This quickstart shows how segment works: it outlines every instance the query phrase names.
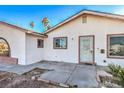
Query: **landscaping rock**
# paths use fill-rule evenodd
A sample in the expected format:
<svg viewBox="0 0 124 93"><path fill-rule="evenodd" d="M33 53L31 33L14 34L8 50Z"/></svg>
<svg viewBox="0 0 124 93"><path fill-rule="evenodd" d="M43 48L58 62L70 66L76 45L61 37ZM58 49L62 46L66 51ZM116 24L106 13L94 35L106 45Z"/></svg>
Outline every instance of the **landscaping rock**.
<svg viewBox="0 0 124 93"><path fill-rule="evenodd" d="M107 81L111 81L113 79L113 75L110 74L105 71L101 70L99 71L97 71L97 75L100 79L101 82Z"/></svg>
<svg viewBox="0 0 124 93"><path fill-rule="evenodd" d="M105 82L104 85L105 87L112 88L122 88L122 87L114 83L109 82Z"/></svg>
<svg viewBox="0 0 124 93"><path fill-rule="evenodd" d="M110 78L114 77L109 73L105 72L107 71L101 70L97 72L98 75L104 77L112 77Z"/></svg>
<svg viewBox="0 0 124 93"><path fill-rule="evenodd" d="M32 75L31 80L35 80L36 78L37 77L33 76Z"/></svg>

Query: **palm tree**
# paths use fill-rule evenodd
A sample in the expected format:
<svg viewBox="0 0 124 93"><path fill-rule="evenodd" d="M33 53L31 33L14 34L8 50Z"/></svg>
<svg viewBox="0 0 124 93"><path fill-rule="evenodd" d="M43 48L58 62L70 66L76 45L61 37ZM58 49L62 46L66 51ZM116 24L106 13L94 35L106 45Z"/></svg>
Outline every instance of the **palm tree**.
<svg viewBox="0 0 124 93"><path fill-rule="evenodd" d="M33 28L34 28L35 24L33 21L30 23L30 27Z"/></svg>
<svg viewBox="0 0 124 93"><path fill-rule="evenodd" d="M44 26L45 30L47 30L51 28L49 21L47 17L44 17L42 21L42 23Z"/></svg>

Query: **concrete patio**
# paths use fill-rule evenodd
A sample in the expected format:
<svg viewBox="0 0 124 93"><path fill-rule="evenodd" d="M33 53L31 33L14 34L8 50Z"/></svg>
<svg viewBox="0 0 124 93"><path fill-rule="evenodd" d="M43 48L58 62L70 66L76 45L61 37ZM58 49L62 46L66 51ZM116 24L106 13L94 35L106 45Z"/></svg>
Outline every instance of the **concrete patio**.
<svg viewBox="0 0 124 93"><path fill-rule="evenodd" d="M41 62L29 65L24 66L20 65L14 65L4 64L0 64L0 70L3 71L11 72L19 74L22 74L31 70L37 67L40 68L44 69L48 69L51 71L47 71L42 74L41 74L40 78L47 80L50 80L54 82L66 84L73 85L77 85L79 87L85 88L92 87L90 88L94 87L98 87L98 83L96 79L96 68L95 66L87 65L83 65L67 63L51 62L47 62L43 61L45 62Z"/></svg>

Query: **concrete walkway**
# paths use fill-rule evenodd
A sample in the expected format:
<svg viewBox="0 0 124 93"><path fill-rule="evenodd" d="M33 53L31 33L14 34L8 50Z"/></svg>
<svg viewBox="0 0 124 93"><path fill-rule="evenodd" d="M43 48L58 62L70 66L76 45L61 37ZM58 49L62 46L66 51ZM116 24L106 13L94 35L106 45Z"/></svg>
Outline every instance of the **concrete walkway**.
<svg viewBox="0 0 124 93"><path fill-rule="evenodd" d="M3 71L14 72L12 73L22 74L31 70L37 67L44 69L48 69L51 70L46 72L42 74L41 74L40 78L47 80L50 80L54 82L66 84L73 85L77 85L79 87L84 87L82 88L91 87L98 87L98 83L96 79L96 67L94 66L87 65L83 65L67 63L50 62L40 62L38 63L37 63L25 66L19 65L14 65L0 64L0 70Z"/></svg>

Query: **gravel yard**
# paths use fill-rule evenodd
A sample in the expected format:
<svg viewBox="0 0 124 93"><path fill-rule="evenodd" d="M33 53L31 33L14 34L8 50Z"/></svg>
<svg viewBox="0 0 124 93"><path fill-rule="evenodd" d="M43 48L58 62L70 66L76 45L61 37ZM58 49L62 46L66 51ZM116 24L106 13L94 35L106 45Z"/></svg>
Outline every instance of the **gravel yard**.
<svg viewBox="0 0 124 93"><path fill-rule="evenodd" d="M0 88L56 88L60 86L57 86L43 82L43 81L34 80L30 79L32 78L26 75L19 75L12 73L1 71L0 72Z"/></svg>

